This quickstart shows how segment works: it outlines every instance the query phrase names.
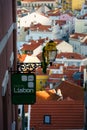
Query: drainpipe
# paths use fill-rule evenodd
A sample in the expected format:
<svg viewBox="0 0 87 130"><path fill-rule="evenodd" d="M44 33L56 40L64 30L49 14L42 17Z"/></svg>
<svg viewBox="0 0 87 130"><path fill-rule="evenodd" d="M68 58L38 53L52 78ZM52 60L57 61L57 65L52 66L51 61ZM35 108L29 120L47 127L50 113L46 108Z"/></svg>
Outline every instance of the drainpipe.
<svg viewBox="0 0 87 130"><path fill-rule="evenodd" d="M85 123L84 130L87 130L87 66L84 70L84 85L83 83L84 91L84 98L85 110Z"/></svg>
<svg viewBox="0 0 87 130"><path fill-rule="evenodd" d="M85 129L83 130L87 130L87 83L86 86L84 87L86 87L84 92L84 96L85 108Z"/></svg>
<svg viewBox="0 0 87 130"><path fill-rule="evenodd" d="M84 100L86 100L85 103L86 101L85 108L85 125L84 130L87 130L87 92L86 90L85 94L84 94L86 99Z"/></svg>
<svg viewBox="0 0 87 130"><path fill-rule="evenodd" d="M28 130L30 130L30 117L31 109L31 105L28 105Z"/></svg>
<svg viewBox="0 0 87 130"><path fill-rule="evenodd" d="M24 103L22 106L22 130L24 130L25 117L24 108Z"/></svg>

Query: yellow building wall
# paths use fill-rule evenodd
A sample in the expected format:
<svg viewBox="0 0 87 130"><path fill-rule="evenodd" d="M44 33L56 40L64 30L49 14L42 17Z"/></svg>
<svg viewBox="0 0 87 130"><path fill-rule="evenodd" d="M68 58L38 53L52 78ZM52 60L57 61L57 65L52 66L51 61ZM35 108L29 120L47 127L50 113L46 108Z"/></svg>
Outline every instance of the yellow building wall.
<svg viewBox="0 0 87 130"><path fill-rule="evenodd" d="M80 10L81 9L83 4L85 3L85 0L72 0L72 10Z"/></svg>
<svg viewBox="0 0 87 130"><path fill-rule="evenodd" d="M63 0L62 3L64 10L70 9L73 10L79 10L83 7L82 6L85 2L85 0Z"/></svg>
<svg viewBox="0 0 87 130"><path fill-rule="evenodd" d="M45 85L47 84L48 75L36 75L36 91L43 90Z"/></svg>

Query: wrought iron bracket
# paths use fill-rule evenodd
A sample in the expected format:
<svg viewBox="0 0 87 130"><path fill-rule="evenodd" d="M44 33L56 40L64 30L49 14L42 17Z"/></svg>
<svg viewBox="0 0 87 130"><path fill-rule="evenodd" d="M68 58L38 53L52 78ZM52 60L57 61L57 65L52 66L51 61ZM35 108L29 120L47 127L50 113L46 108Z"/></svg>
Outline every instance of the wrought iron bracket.
<svg viewBox="0 0 87 130"><path fill-rule="evenodd" d="M17 71L22 73L26 72L24 73L30 73L35 71L35 69L39 67L40 65L41 67L41 63L17 63Z"/></svg>

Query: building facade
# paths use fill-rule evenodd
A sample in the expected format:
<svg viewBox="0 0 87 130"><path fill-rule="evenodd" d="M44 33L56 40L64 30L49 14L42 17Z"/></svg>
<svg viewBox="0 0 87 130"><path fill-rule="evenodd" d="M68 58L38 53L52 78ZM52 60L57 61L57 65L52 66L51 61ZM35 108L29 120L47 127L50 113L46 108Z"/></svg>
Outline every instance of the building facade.
<svg viewBox="0 0 87 130"><path fill-rule="evenodd" d="M87 35L86 37L87 34L79 33L75 33L72 35L70 35L69 42L72 46L73 48L73 52L79 53L80 54L84 56L87 56L87 50L86 52L87 46L86 42L87 40Z"/></svg>
<svg viewBox="0 0 87 130"><path fill-rule="evenodd" d="M62 5L65 10L67 9L72 10L79 10L83 7L82 6L85 2L85 0L62 0Z"/></svg>
<svg viewBox="0 0 87 130"><path fill-rule="evenodd" d="M56 1L54 0L22 0L21 2L22 6L27 7L38 7L42 5L45 5L51 7L55 7L56 5Z"/></svg>
<svg viewBox="0 0 87 130"><path fill-rule="evenodd" d="M18 111L17 106L13 105L11 101L11 70L14 71L16 70L16 0L3 0L5 1L0 1L0 17L1 15L0 22L0 122L1 122L0 126L0 130L18 130L17 115Z"/></svg>
<svg viewBox="0 0 87 130"><path fill-rule="evenodd" d="M78 33L83 33L87 34L87 19L76 19L75 22L75 32Z"/></svg>

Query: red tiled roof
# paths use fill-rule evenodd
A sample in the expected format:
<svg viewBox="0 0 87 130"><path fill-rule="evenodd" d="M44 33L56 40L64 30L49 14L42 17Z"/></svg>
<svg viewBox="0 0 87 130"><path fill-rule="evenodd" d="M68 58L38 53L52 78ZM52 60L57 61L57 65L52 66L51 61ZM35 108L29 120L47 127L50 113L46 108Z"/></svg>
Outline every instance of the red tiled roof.
<svg viewBox="0 0 87 130"><path fill-rule="evenodd" d="M42 101L51 101L52 100L57 101L59 97L59 96L54 93L54 90L48 90L46 91L37 91L36 96L36 100L37 102Z"/></svg>
<svg viewBox="0 0 87 130"><path fill-rule="evenodd" d="M51 27L50 25L46 25L36 24L35 25L31 25L30 28L31 31L36 31L34 30L43 31L49 31L50 33L51 29L50 31Z"/></svg>
<svg viewBox="0 0 87 130"><path fill-rule="evenodd" d="M61 58L74 59L84 59L86 57L84 56L83 56L80 54L73 52L62 52L58 54L57 53L57 58Z"/></svg>
<svg viewBox="0 0 87 130"><path fill-rule="evenodd" d="M48 69L58 69L63 66L65 65L61 63L52 63L54 64L50 65Z"/></svg>
<svg viewBox="0 0 87 130"><path fill-rule="evenodd" d="M19 62L23 62L25 58L27 55L28 54L17 54L17 58Z"/></svg>
<svg viewBox="0 0 87 130"><path fill-rule="evenodd" d="M86 35L87 37L87 34L79 33L73 33L75 34L71 34L70 37L71 38L78 39L79 37L83 37L83 39Z"/></svg>
<svg viewBox="0 0 87 130"><path fill-rule="evenodd" d="M61 89L61 93L62 93L64 99L68 97L69 97L75 100L82 100L83 102L84 98L84 92L82 87L73 83L72 83L68 81L62 81L61 84L55 89Z"/></svg>
<svg viewBox="0 0 87 130"><path fill-rule="evenodd" d="M41 129L46 130L52 130L71 129L81 129L83 127L84 121L84 102L83 97L84 99L84 94L83 90L80 86L70 83L66 81L62 81L64 82L61 82L57 89L60 89L63 96L63 100L59 101L58 102L59 97L55 92L54 90L38 91L37 90L36 97L36 102L35 104L31 106L31 116L30 126L35 128L35 130ZM45 125L43 122L44 118L43 120L44 115L50 115L52 123L49 125ZM24 111L27 112L28 112L28 107L26 104L24 107Z"/></svg>
<svg viewBox="0 0 87 130"><path fill-rule="evenodd" d="M86 45L87 47L87 39L86 39L82 42L83 44L81 45Z"/></svg>
<svg viewBox="0 0 87 130"><path fill-rule="evenodd" d="M50 83L56 83L60 82L60 79L48 79L47 81Z"/></svg>
<svg viewBox="0 0 87 130"><path fill-rule="evenodd" d="M70 129L79 129L83 128L84 124L84 106L83 102L79 101L65 101L67 100L60 102L62 101L57 102L53 101L47 101L43 102L45 101L39 102L37 104L37 102L33 105L31 107L30 124L31 127L35 128L35 130L53 130ZM44 115L50 115L51 117L51 123L50 125L44 124ZM25 112L29 111L28 110L28 106L26 104L24 107Z"/></svg>
<svg viewBox="0 0 87 130"><path fill-rule="evenodd" d="M61 80L63 78L64 78L69 81L71 82L75 82L75 80L73 78L73 74L76 72L83 72L84 66L79 67L75 66L64 66L64 64L53 64L53 65L47 68L47 74L49 74L49 78L48 81L52 83L56 82L60 82L58 81ZM54 74L50 72L50 69L60 69L60 66L64 67L63 68L63 73L62 74L58 73L54 73ZM38 74L42 74L42 68L40 67L36 69L36 73Z"/></svg>
<svg viewBox="0 0 87 130"><path fill-rule="evenodd" d="M60 14L61 14L59 9L55 9L57 10L51 10L47 12L48 16L60 16Z"/></svg>
<svg viewBox="0 0 87 130"><path fill-rule="evenodd" d="M27 50L32 51L36 49L36 48L40 46L40 43L37 43L35 40L33 44L33 41L30 45L26 44L23 44L23 46L21 50L23 51L24 49L24 51Z"/></svg>
<svg viewBox="0 0 87 130"><path fill-rule="evenodd" d="M73 83L72 83L68 81L61 81L59 85L58 86L57 88L56 86L56 92L58 88L59 89L60 89L63 96L63 100L66 99L68 99L68 97L71 99L76 101L79 100L83 101L84 99L84 92L82 87ZM49 101L53 100L58 101L58 100L60 97L55 93L54 89L50 90L42 91L37 91L36 94L36 101L38 102L45 101Z"/></svg>
<svg viewBox="0 0 87 130"><path fill-rule="evenodd" d="M75 66L66 66L68 67L64 67L64 73L63 73L67 78L67 80L73 81L73 78L72 77L74 73L79 71L79 67Z"/></svg>
<svg viewBox="0 0 87 130"><path fill-rule="evenodd" d="M60 24L58 25L61 26L67 23L66 22L65 20L56 20L56 24Z"/></svg>
<svg viewBox="0 0 87 130"><path fill-rule="evenodd" d="M41 44L45 41L44 37L43 39L34 40L30 40L31 45L32 44L37 43Z"/></svg>
<svg viewBox="0 0 87 130"><path fill-rule="evenodd" d="M37 56L40 60L41 62L42 60L42 53L39 53Z"/></svg>
<svg viewBox="0 0 87 130"><path fill-rule="evenodd" d="M63 74L51 74L49 77L49 79L55 79L53 78L58 79L59 79L63 78Z"/></svg>
<svg viewBox="0 0 87 130"><path fill-rule="evenodd" d="M79 19L85 19L86 16L87 18L87 13L79 17Z"/></svg>

